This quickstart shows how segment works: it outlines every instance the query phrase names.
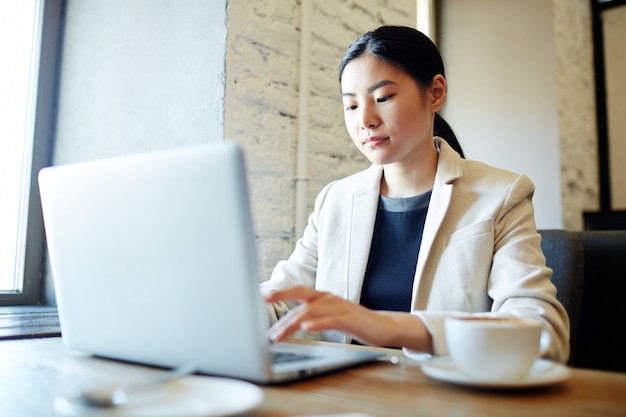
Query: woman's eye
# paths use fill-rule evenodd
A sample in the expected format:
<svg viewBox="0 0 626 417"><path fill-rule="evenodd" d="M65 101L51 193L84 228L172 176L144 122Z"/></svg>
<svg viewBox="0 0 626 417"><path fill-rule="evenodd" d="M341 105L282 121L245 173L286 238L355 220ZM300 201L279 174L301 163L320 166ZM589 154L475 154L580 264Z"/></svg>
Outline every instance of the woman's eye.
<svg viewBox="0 0 626 417"><path fill-rule="evenodd" d="M345 111L355 110L358 107L355 105L349 105L345 107Z"/></svg>
<svg viewBox="0 0 626 417"><path fill-rule="evenodd" d="M393 95L389 95L378 98L377 101L378 102L380 103L385 102L391 99L394 95L392 94Z"/></svg>

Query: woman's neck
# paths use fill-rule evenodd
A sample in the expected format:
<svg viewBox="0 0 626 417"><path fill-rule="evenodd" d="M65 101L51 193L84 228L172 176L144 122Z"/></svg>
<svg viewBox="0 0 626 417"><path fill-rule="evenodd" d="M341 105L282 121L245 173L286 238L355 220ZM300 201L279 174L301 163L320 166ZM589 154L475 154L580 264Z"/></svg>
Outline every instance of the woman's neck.
<svg viewBox="0 0 626 417"><path fill-rule="evenodd" d="M384 166L380 192L385 196L397 198L402 198L414 196L432 190L436 173L438 158L437 150L433 147L432 150L422 155L408 164L397 163Z"/></svg>

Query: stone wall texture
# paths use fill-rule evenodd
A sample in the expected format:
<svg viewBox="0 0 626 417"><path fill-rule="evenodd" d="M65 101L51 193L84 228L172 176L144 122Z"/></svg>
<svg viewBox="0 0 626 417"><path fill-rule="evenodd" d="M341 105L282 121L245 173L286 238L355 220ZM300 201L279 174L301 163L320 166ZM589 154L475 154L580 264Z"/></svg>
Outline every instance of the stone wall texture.
<svg viewBox="0 0 626 417"><path fill-rule="evenodd" d="M295 237L295 185L298 136L301 28L302 1L311 1L310 85L309 92L308 150L307 215L311 211L315 197L322 187L331 180L345 176L364 168L369 164L352 143L345 129L337 73L337 68L345 50L358 36L383 24L395 24L416 27L416 0L230 0L228 4L228 26L224 130L226 138L236 140L244 148L249 174L249 185L255 226L261 278L267 278L277 261L289 256L299 235Z"/></svg>
<svg viewBox="0 0 626 417"><path fill-rule="evenodd" d="M584 227L582 213L586 211L596 211L599 207L598 163L593 56L593 42L591 28L591 15L590 2L586 0L553 0L554 31L557 66L558 109L560 144L560 157L564 229L580 230Z"/></svg>

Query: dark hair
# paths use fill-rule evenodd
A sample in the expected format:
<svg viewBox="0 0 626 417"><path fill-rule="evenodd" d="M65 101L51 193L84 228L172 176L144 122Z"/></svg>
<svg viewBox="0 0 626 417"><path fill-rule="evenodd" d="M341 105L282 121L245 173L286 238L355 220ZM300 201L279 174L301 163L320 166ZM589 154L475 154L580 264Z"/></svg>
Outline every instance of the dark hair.
<svg viewBox="0 0 626 417"><path fill-rule="evenodd" d="M431 87L434 76L440 74L445 77L445 72L442 58L436 45L423 33L413 28L400 26L382 26L375 30L368 32L351 44L344 55L339 67L339 80L341 80L344 69L348 63L364 54L372 55L396 67L410 75L423 88ZM444 138L454 150L464 157L462 149L452 129L444 119L437 112L434 122L434 135Z"/></svg>

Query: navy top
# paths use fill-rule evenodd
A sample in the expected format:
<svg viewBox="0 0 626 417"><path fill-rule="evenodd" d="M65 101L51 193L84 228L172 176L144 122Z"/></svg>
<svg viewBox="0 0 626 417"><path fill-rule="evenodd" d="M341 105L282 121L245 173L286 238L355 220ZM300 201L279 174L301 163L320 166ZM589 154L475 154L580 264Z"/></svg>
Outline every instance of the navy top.
<svg viewBox="0 0 626 417"><path fill-rule="evenodd" d="M416 196L407 198L393 198L380 196L370 253L362 290L360 302L365 307L376 310L401 311L410 311L410 306L415 270L427 211L431 195L431 191Z"/></svg>

